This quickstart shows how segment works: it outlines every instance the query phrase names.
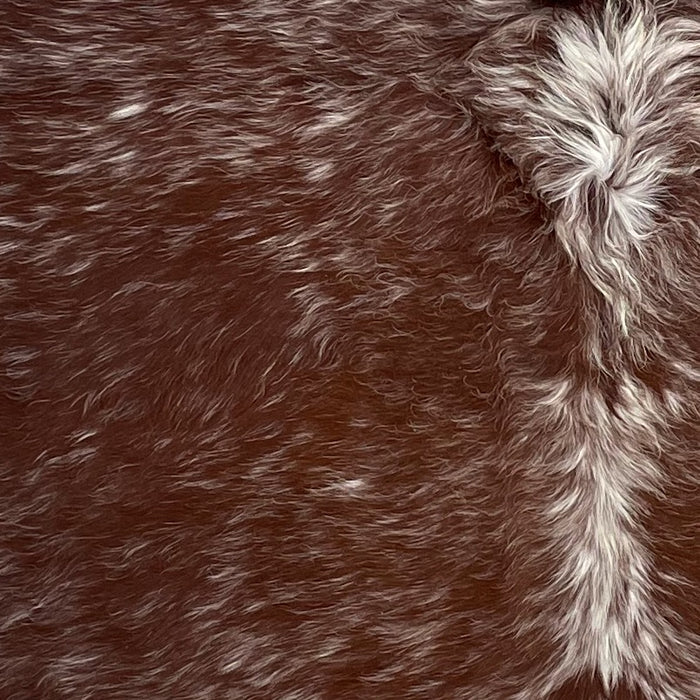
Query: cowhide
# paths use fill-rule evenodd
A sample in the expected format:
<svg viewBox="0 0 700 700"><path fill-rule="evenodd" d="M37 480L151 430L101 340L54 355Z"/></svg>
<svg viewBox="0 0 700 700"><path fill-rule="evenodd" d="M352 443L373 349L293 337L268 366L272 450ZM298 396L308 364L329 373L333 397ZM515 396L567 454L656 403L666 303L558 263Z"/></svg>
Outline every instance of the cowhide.
<svg viewBox="0 0 700 700"><path fill-rule="evenodd" d="M156 700L696 700L700 699L700 8L697 0L620 0L555 3L541 0L67 0L6 0L0 17L0 700Z"/></svg>

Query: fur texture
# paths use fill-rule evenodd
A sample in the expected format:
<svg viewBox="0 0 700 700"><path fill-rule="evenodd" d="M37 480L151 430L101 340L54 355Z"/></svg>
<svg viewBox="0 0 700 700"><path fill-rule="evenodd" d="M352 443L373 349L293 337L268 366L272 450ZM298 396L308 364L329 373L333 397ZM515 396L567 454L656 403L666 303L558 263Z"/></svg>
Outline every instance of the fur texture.
<svg viewBox="0 0 700 700"><path fill-rule="evenodd" d="M640 0L548 4L533 0L203 2L170 0L112 3L95 0L76 3L10 2L0 19L0 168L0 447L0 697L15 700L66 698L240 699L461 698L465 700L696 700L700 695L699 525L700 371L700 14L694 1Z"/></svg>

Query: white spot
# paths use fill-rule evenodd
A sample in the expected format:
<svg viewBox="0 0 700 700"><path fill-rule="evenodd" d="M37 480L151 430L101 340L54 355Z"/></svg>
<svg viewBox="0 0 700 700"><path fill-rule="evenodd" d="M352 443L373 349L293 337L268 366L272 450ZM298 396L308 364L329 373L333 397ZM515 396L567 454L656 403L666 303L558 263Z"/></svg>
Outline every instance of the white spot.
<svg viewBox="0 0 700 700"><path fill-rule="evenodd" d="M119 120L132 117L142 113L147 109L148 105L145 103L135 103L123 106L112 111L108 118L115 120Z"/></svg>
<svg viewBox="0 0 700 700"><path fill-rule="evenodd" d="M128 161L133 159L136 154L134 150L130 150L116 155L108 159L107 162L112 163L118 163Z"/></svg>
<svg viewBox="0 0 700 700"><path fill-rule="evenodd" d="M364 480L360 479L353 479L349 480L346 480L340 484L340 487L346 491L353 492L363 487L364 485Z"/></svg>
<svg viewBox="0 0 700 700"><path fill-rule="evenodd" d="M329 112L324 114L313 124L308 127L307 131L309 135L316 135L323 132L341 127L345 125L355 117L355 112L351 109Z"/></svg>
<svg viewBox="0 0 700 700"><path fill-rule="evenodd" d="M336 493L340 492L351 495L357 495L366 485L365 480L357 478L359 479L341 479L331 484L320 489L320 492L327 492Z"/></svg>
<svg viewBox="0 0 700 700"><path fill-rule="evenodd" d="M325 161L320 161L311 164L307 172L307 179L312 182L316 182L324 179L330 176L334 169L333 163Z"/></svg>

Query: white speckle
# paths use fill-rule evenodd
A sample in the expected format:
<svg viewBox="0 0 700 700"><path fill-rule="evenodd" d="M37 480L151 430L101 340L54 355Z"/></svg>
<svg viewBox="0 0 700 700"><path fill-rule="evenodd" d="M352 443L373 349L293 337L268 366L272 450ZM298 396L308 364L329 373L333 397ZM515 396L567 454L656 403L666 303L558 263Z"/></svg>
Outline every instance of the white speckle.
<svg viewBox="0 0 700 700"><path fill-rule="evenodd" d="M134 150L130 150L116 155L108 159L107 162L112 163L118 163L130 160L132 160L136 154Z"/></svg>
<svg viewBox="0 0 700 700"><path fill-rule="evenodd" d="M97 431L93 429L87 429L89 430L78 431L74 436L76 442L81 442L94 436L97 434Z"/></svg>
<svg viewBox="0 0 700 700"><path fill-rule="evenodd" d="M325 161L319 161L309 165L307 173L307 180L314 182L322 180L330 176L334 169L333 163Z"/></svg>
<svg viewBox="0 0 700 700"><path fill-rule="evenodd" d="M356 495L363 490L366 485L365 481L362 479L341 479L321 488L318 492L338 495L340 493L347 495Z"/></svg>
<svg viewBox="0 0 700 700"><path fill-rule="evenodd" d="M112 111L109 118L115 120L119 120L132 117L142 113L147 109L148 105L145 103L135 103L123 106Z"/></svg>
<svg viewBox="0 0 700 700"><path fill-rule="evenodd" d="M337 492L341 492L348 495L354 496L359 494L364 488L366 484L363 479L343 479L334 484L332 488Z"/></svg>
<svg viewBox="0 0 700 700"><path fill-rule="evenodd" d="M309 126L307 129L308 134L313 136L329 130L341 127L351 121L355 116L354 110L340 110L327 113L320 117L317 122Z"/></svg>
<svg viewBox="0 0 700 700"><path fill-rule="evenodd" d="M341 485L342 488L349 491L353 491L358 489L364 486L364 480L360 479L352 479L344 481Z"/></svg>
<svg viewBox="0 0 700 700"><path fill-rule="evenodd" d="M100 211L106 208L109 205L105 202L98 202L98 203L87 205L82 209L87 212L91 212Z"/></svg>
<svg viewBox="0 0 700 700"><path fill-rule="evenodd" d="M62 274L67 276L71 276L76 275L80 273L89 268L92 264L92 260L81 260L70 265L62 270Z"/></svg>

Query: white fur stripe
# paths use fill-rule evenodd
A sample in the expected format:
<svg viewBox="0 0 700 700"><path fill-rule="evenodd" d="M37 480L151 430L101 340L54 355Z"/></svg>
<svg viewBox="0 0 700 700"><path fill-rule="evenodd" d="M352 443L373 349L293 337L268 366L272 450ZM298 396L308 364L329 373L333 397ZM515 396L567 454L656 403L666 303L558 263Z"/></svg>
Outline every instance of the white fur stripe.
<svg viewBox="0 0 700 700"><path fill-rule="evenodd" d="M574 484L556 497L548 512L552 528L553 548L562 558L558 577L544 593L545 600L569 599L558 622L558 635L565 641L565 651L557 672L548 678L548 691L578 672L596 669L607 689L624 679L633 680L643 689L653 677L656 690L663 687L666 694L657 697L676 697L663 669L667 649L680 645L675 633L654 601L654 588L649 577L652 564L636 523L640 508L639 493L657 489L661 475L658 466L647 455L654 447L659 409L649 391L628 376L621 378L622 395L613 416L600 392L593 388L574 387L572 382L564 380L540 387L539 417L557 429L567 447L565 455L553 465L552 479L556 482Z"/></svg>
<svg viewBox="0 0 700 700"><path fill-rule="evenodd" d="M572 15L555 23L545 14L527 18L502 30L502 48L485 43L474 52L474 72L483 88L473 107L502 150L512 158L537 195L550 207L557 239L582 275L582 289L596 302L586 307L585 360L592 372L588 381L575 383L567 376L533 385L531 424L548 427L554 447L541 449L540 457L558 491L550 504L551 556L559 556L558 576L540 594L549 614L555 609L553 626L565 649L556 669L543 679L543 696L577 674L597 672L608 692L621 681L637 687L651 700L691 698L673 676L672 657L696 646L691 637L663 606L650 574L657 566L646 546L640 522L644 492L659 492L664 476L655 455L660 453L666 421L677 409L663 404L630 370L650 356L671 357L664 325L671 323L664 289L678 283L673 251L663 239L663 217L670 179L678 174L687 142L677 131L698 118L697 89L700 25L687 18L658 20L649 3L637 2L624 14L617 3L608 3L600 17ZM601 372L615 389L614 409L593 379ZM533 60L532 39L547 38L548 58ZM513 59L507 71L500 56L505 50Z"/></svg>
<svg viewBox="0 0 700 700"><path fill-rule="evenodd" d="M534 175L540 192L560 211L554 227L562 244L605 300L621 338L630 337L631 326L642 327L641 316L654 310L645 293L644 267L635 262L643 257L645 242L656 233L654 222L665 185L665 172L673 160L674 149L663 135L669 127L664 117L650 118L651 96L670 98L693 68L687 57L700 50L700 42L688 40L679 26L656 26L639 10L625 24L609 6L600 29L576 20L554 31L558 62L547 71L548 90L538 102L555 128L550 141L551 152L574 168L545 168ZM598 389L577 387L565 380L552 387L546 409L557 417L566 439L567 454L556 468L574 474L573 489L561 494L550 510L555 536L565 555L552 595L567 591L572 605L560 620L566 650L559 668L564 679L586 668L596 669L607 691L623 680L631 681L650 698L680 698L664 665L670 653L683 645L658 604L649 572L654 567L639 528L639 492L657 488L662 473L650 454L659 451L659 416L664 416L664 407L657 405L650 391L604 353L599 338L600 321L590 323L592 362L614 377L620 395L613 413ZM584 105L583 97L600 96L600 104Z"/></svg>

